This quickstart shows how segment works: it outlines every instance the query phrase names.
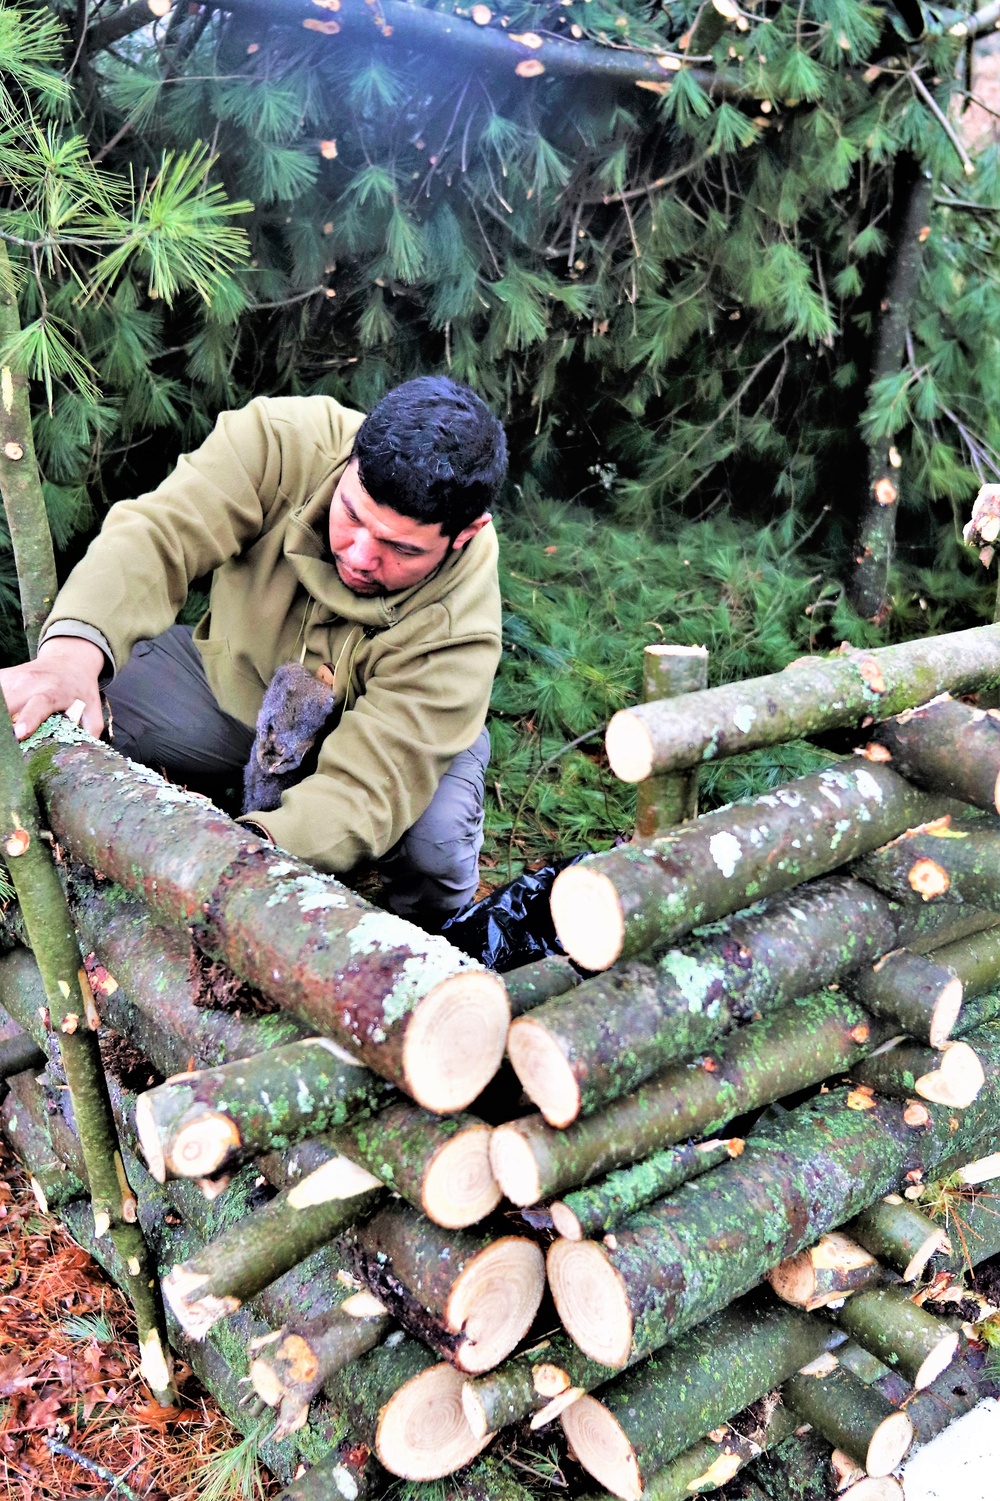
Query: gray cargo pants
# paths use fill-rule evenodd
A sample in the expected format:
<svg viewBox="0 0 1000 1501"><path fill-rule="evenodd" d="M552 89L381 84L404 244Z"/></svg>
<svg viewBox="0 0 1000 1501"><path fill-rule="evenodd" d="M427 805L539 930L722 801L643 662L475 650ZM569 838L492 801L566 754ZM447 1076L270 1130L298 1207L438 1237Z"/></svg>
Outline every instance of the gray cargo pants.
<svg viewBox="0 0 1000 1501"><path fill-rule="evenodd" d="M122 753L218 800L229 787L242 786L242 773L255 737L253 731L220 708L211 690L190 627L175 625L161 636L137 644L130 659L105 690L113 717L113 745ZM378 863L388 908L434 929L473 899L478 883L478 855L482 846L484 782L490 747L486 729L470 749L454 757L426 811Z"/></svg>

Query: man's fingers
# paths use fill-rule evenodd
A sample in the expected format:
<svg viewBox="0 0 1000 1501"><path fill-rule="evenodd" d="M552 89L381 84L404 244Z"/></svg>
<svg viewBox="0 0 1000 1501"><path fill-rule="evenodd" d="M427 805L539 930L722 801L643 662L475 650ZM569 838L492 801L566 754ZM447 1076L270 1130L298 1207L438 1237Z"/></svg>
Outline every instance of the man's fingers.
<svg viewBox="0 0 1000 1501"><path fill-rule="evenodd" d="M100 697L96 701L87 705L81 721L82 727L89 734L98 739L102 737L104 729L104 717Z"/></svg>
<svg viewBox="0 0 1000 1501"><path fill-rule="evenodd" d="M14 730L16 738L20 741L32 734L46 718L56 710L47 694L36 693L28 699L21 709L14 716Z"/></svg>

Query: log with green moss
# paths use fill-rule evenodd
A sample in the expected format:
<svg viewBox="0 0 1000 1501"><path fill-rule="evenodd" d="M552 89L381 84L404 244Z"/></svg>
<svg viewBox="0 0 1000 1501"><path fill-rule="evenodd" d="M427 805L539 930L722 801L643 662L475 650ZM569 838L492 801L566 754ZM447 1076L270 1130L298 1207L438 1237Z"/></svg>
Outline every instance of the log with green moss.
<svg viewBox="0 0 1000 1501"><path fill-rule="evenodd" d="M199 948L324 1035L332 1037L429 1108L443 1113L467 1107L495 1073L503 1053L510 1013L502 981L449 945L402 919L376 909L334 879L262 842L209 804L128 761L62 720L51 719L25 743L25 755L54 834L69 854L145 898L159 918L188 925Z"/></svg>
<svg viewBox="0 0 1000 1501"><path fill-rule="evenodd" d="M551 905L557 935L569 957L585 968L601 971L656 944L670 942L699 925L736 912L752 902L810 880L875 849L908 828L937 817L955 807L943 795L919 792L885 765L846 763L799 779L753 799L712 812L644 847L625 845L562 870L553 885Z"/></svg>
<svg viewBox="0 0 1000 1501"><path fill-rule="evenodd" d="M966 904L995 911L1000 910L1000 829L988 824L942 818L916 828L862 858L857 865L857 874L897 900Z"/></svg>
<svg viewBox="0 0 1000 1501"><path fill-rule="evenodd" d="M942 1047L951 1035L977 1024L977 1013L968 1009L973 1000L995 988L1000 977L1000 927L995 924L936 946L924 954L901 948L888 953L870 969L862 968L851 975L848 984L852 994L867 1007L881 1015L895 1017L904 1033L935 1048ZM942 913L941 906L930 905L925 914Z"/></svg>
<svg viewBox="0 0 1000 1501"><path fill-rule="evenodd" d="M382 1491L373 1463L359 1460L355 1449L345 1446L345 1450L309 1470L282 1492L276 1501L366 1501ZM509 1467L496 1455L486 1455L455 1474L436 1483L432 1493L433 1501L533 1501L533 1495L515 1477ZM394 1488L394 1501L423 1501L428 1491L405 1485Z"/></svg>
<svg viewBox="0 0 1000 1501"><path fill-rule="evenodd" d="M563 1412L560 1420L575 1454L584 1468L616 1495L637 1501L654 1474L697 1440L836 1344L840 1336L828 1323L781 1304L767 1296L756 1295L739 1301L700 1325L666 1349L604 1387L594 1396L583 1396Z"/></svg>
<svg viewBox="0 0 1000 1501"><path fill-rule="evenodd" d="M734 1488L741 1501L904 1501L903 1485L893 1476L869 1476L841 1451L834 1450L822 1435L798 1423L799 1430L766 1451ZM654 1501L661 1500L651 1491Z"/></svg>
<svg viewBox="0 0 1000 1501"><path fill-rule="evenodd" d="M782 895L665 953L656 962L634 961L587 980L573 993L547 1002L511 1025L508 1049L522 1083L552 1125L564 1126L624 1095L663 1068L713 1046L736 1026L871 963L899 942L899 929L890 903L862 883L835 876Z"/></svg>
<svg viewBox="0 0 1000 1501"><path fill-rule="evenodd" d="M665 1196L679 1186L742 1151L744 1143L740 1138L696 1143L690 1142L655 1153L642 1161L613 1173L593 1184L567 1195L549 1207L557 1233L572 1239L601 1236L648 1203Z"/></svg>
<svg viewBox="0 0 1000 1501"><path fill-rule="evenodd" d="M506 972L503 977L510 1005L512 1018L521 1015L545 1001L574 989L580 984L581 977L568 958L558 955L552 955Z"/></svg>
<svg viewBox="0 0 1000 1501"><path fill-rule="evenodd" d="M930 1274L946 1272L955 1277L971 1272L982 1262L1000 1253L1000 1198L990 1186L945 1190L939 1195L944 1217L939 1223L946 1243L938 1248L928 1265Z"/></svg>
<svg viewBox="0 0 1000 1501"><path fill-rule="evenodd" d="M129 1296L136 1315L143 1376L159 1401L171 1403L176 1399L165 1321L150 1254L136 1220L135 1197L125 1174L101 1061L98 1033L100 1021L71 918L51 850L43 840L38 803L21 750L9 723L0 726L0 845L42 980L47 1004L47 1027L57 1044L81 1143L97 1238L110 1235L126 1269Z"/></svg>
<svg viewBox="0 0 1000 1501"><path fill-rule="evenodd" d="M532 1429L547 1425L573 1400L610 1380L616 1373L613 1369L591 1360L560 1330L485 1374L465 1381L463 1403L467 1419L474 1432L485 1435L530 1417Z"/></svg>
<svg viewBox="0 0 1000 1501"><path fill-rule="evenodd" d="M47 1062L47 1056L27 1033L13 1027L0 1030L0 1082L27 1070L38 1070L44 1068Z"/></svg>
<svg viewBox="0 0 1000 1501"><path fill-rule="evenodd" d="M883 720L946 692L958 694L986 689L1000 682L1000 628L987 626L872 650L855 650L825 658L800 659L781 672L684 696L684 700L642 704L616 713L609 726L606 743L613 770L626 781L637 782L653 774L680 770L762 746L779 744L830 729L861 726L866 719Z"/></svg>
<svg viewBox="0 0 1000 1501"><path fill-rule="evenodd" d="M913 1426L908 1416L895 1408L889 1400L833 1361L833 1369L824 1369L823 1362L817 1362L815 1372L804 1371L785 1381L781 1389L782 1400L810 1424L836 1449L843 1451L870 1475L876 1478L889 1475L899 1464L913 1442Z"/></svg>
<svg viewBox="0 0 1000 1501"><path fill-rule="evenodd" d="M965 1042L956 1039L937 1050L903 1039L856 1064L852 1072L857 1083L873 1088L880 1093L903 1099L916 1095L922 1099L960 1109L966 1108L976 1097L984 1082L983 1070L974 1050Z"/></svg>
<svg viewBox="0 0 1000 1501"><path fill-rule="evenodd" d="M539 1307L545 1283L544 1258L535 1242L523 1236L443 1230L402 1202L392 1201L382 1208L354 1237L353 1260L357 1276L399 1322L463 1371L478 1374L504 1360L527 1333Z"/></svg>
<svg viewBox="0 0 1000 1501"><path fill-rule="evenodd" d="M767 1280L776 1294L786 1302L810 1312L842 1301L859 1290L884 1279L885 1274L875 1257L843 1231L832 1231L823 1236L813 1245L780 1262L766 1274Z"/></svg>
<svg viewBox="0 0 1000 1501"><path fill-rule="evenodd" d="M946 1107L927 1105L928 1122L918 1128L907 1125L903 1103L880 1097L852 1097L851 1090L837 1089L802 1104L749 1140L742 1156L681 1187L673 1195L632 1217L604 1242L557 1240L548 1253L549 1282L561 1319L570 1334L593 1359L621 1367L679 1335L755 1285L765 1272L904 1183L909 1171L931 1175L938 1164L955 1154L975 1155L977 1144L1000 1130L1000 1027L990 1024L974 1034L976 1051L985 1068L986 1082L976 1101L958 1116Z"/></svg>
<svg viewBox="0 0 1000 1501"><path fill-rule="evenodd" d="M697 813L698 781L697 767L683 772L649 776L641 781L637 789L636 814L634 839L638 842L658 837L671 827L694 818ZM642 696L644 702L655 702L706 689L708 681L708 654L706 648L674 645L651 645L644 649Z"/></svg>
<svg viewBox="0 0 1000 1501"><path fill-rule="evenodd" d="M914 1304L903 1288L889 1286L863 1289L847 1299L836 1315L837 1323L856 1341L888 1367L899 1371L917 1391L925 1388L938 1378L956 1356L959 1342L958 1334L940 1319Z"/></svg>
<svg viewBox="0 0 1000 1501"><path fill-rule="evenodd" d="M280 1494L276 1501L370 1501L384 1492L385 1475L367 1446L346 1443L339 1448L295 1477Z"/></svg>
<svg viewBox="0 0 1000 1501"><path fill-rule="evenodd" d="M516 1119L494 1129L490 1148L493 1171L505 1195L518 1205L531 1204L676 1143L717 1131L738 1115L776 1100L849 1067L892 1034L892 1023L870 1015L843 993L827 990L794 1002L735 1033L722 1048L700 1060L669 1069L634 1092L561 1132L536 1115Z"/></svg>
<svg viewBox="0 0 1000 1501"><path fill-rule="evenodd" d="M1000 711L969 707L946 694L877 725L871 730L871 741L890 754L892 768L917 785L934 792L941 792L992 812L1000 812L997 799L1000 776Z"/></svg>
<svg viewBox="0 0 1000 1501"><path fill-rule="evenodd" d="M916 1442L927 1444L954 1421L986 1398L997 1398L1000 1394L1000 1385L992 1352L986 1342L965 1342L962 1353L935 1382L920 1392L913 1392L898 1373L892 1372L878 1379L879 1390L897 1405L903 1405L913 1424Z"/></svg>
<svg viewBox="0 0 1000 1501"><path fill-rule="evenodd" d="M691 1496L713 1491L725 1485L763 1453L783 1442L799 1425L799 1419L780 1403L776 1393L764 1398L690 1447L651 1476L643 1492L644 1501L690 1501Z"/></svg>
<svg viewBox="0 0 1000 1501"><path fill-rule="evenodd" d="M890 1195L872 1205L843 1227L845 1233L860 1244L870 1253L897 1271L906 1282L918 1280L934 1255L946 1247L948 1239L944 1230L913 1204L897 1195Z"/></svg>
<svg viewBox="0 0 1000 1501"><path fill-rule="evenodd" d="M76 1170L68 1165L55 1149L43 1112L31 1108L30 1098L24 1088L24 1081L15 1077L11 1079L9 1092L0 1106L0 1127L18 1157L28 1169L32 1191L40 1210L43 1214L86 1195L87 1190L81 1171L82 1163L75 1164Z"/></svg>
<svg viewBox="0 0 1000 1501"><path fill-rule="evenodd" d="M284 1437L299 1430L307 1422L310 1403L335 1373L382 1342L392 1328L392 1319L370 1294L352 1292L344 1286L340 1304L314 1319L297 1319L257 1342L249 1370L255 1393L270 1406L280 1409L275 1436Z"/></svg>
<svg viewBox="0 0 1000 1501"><path fill-rule="evenodd" d="M344 1123L352 1113L375 1109L391 1095L391 1087L336 1044L325 1038L307 1039L211 1069L179 1074L139 1096L135 1118L143 1150L154 1178L163 1183L168 1176L203 1178L259 1152L290 1146L307 1134L315 1134Z"/></svg>

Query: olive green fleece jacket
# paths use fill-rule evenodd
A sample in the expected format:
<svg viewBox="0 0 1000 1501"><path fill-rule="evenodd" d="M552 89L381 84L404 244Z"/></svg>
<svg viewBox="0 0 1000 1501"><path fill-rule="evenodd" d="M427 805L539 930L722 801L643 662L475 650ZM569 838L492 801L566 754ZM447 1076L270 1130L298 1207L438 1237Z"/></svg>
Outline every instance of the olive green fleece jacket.
<svg viewBox="0 0 1000 1501"><path fill-rule="evenodd" d="M151 493L113 506L99 534L58 595L45 629L61 621L83 622L101 632L120 668L138 640L153 638L172 625L193 580L213 572L209 610L194 632L210 684L222 709L253 727L267 683L282 663L299 659L312 670L329 663L345 712L321 747L318 770L283 795L280 809L252 815L284 849L339 874L388 850L426 809L450 760L474 743L484 724L501 643L496 535L488 525L425 581L380 599L356 596L341 583L328 549L328 514L333 491L347 463L362 416L323 396L300 398L258 398L242 410L223 413L209 438Z"/></svg>

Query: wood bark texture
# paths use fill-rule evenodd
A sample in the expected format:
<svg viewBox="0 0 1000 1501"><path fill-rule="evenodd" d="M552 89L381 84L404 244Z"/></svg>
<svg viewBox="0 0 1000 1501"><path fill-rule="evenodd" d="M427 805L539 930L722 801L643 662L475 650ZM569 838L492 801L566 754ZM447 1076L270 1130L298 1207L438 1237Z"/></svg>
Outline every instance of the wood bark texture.
<svg viewBox="0 0 1000 1501"><path fill-rule="evenodd" d="M634 840L639 843L658 837L673 826L693 819L697 814L698 780L697 767L684 772L648 777L638 784ZM644 702L675 698L687 693L706 689L708 681L708 653L705 647L664 646L654 645L644 649L642 697Z"/></svg>

